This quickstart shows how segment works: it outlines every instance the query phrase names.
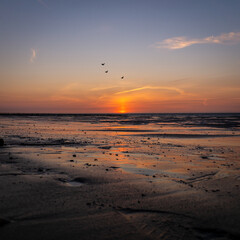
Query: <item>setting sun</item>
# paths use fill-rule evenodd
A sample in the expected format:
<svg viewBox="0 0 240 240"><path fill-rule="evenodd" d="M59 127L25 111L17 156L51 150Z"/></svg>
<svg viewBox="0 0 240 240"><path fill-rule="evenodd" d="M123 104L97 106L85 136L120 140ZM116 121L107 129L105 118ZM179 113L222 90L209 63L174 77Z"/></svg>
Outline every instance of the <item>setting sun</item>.
<svg viewBox="0 0 240 240"><path fill-rule="evenodd" d="M120 113L125 113L127 112L123 109L118 112Z"/></svg>
<svg viewBox="0 0 240 240"><path fill-rule="evenodd" d="M128 112L127 107L128 102L127 99L122 97L122 98L117 99L116 102L117 109L116 112L119 113L124 113Z"/></svg>

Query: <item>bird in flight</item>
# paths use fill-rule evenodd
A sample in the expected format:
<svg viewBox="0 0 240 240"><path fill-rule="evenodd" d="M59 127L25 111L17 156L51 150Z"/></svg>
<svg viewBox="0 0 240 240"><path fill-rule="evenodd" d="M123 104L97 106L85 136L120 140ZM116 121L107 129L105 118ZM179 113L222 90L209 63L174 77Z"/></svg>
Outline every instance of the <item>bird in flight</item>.
<svg viewBox="0 0 240 240"><path fill-rule="evenodd" d="M106 63L101 63L102 66L106 65L104 64ZM106 70L105 73L108 73L110 71ZM121 79L124 79L124 76L121 76Z"/></svg>

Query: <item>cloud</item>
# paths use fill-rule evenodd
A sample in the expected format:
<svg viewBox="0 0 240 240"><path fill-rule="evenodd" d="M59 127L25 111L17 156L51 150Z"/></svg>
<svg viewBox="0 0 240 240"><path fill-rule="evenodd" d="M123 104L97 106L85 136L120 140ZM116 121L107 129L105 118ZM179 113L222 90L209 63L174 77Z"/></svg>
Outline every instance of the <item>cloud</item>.
<svg viewBox="0 0 240 240"><path fill-rule="evenodd" d="M49 8L47 4L42 0L37 0L40 4L46 8Z"/></svg>
<svg viewBox="0 0 240 240"><path fill-rule="evenodd" d="M184 94L184 91L180 89L172 87L168 87L156 86L145 86L143 87L137 88L128 90L115 93L116 94L123 94L131 92L139 91L147 89L160 90L168 90L175 91L180 94L182 94L180 95Z"/></svg>
<svg viewBox="0 0 240 240"><path fill-rule="evenodd" d="M109 90L117 88L117 86L112 86L108 87L98 87L90 89L92 91L100 91Z"/></svg>
<svg viewBox="0 0 240 240"><path fill-rule="evenodd" d="M185 37L182 36L178 37L169 38L155 44L155 48L164 48L171 49L171 50L184 48L195 44L207 44L211 43L218 44L233 44L240 43L240 32L231 32L229 33L224 33L220 35L216 36L211 36L204 38L193 39L189 39Z"/></svg>
<svg viewBox="0 0 240 240"><path fill-rule="evenodd" d="M33 63L36 57L37 52L36 49L31 49L31 53L30 62L32 62Z"/></svg>

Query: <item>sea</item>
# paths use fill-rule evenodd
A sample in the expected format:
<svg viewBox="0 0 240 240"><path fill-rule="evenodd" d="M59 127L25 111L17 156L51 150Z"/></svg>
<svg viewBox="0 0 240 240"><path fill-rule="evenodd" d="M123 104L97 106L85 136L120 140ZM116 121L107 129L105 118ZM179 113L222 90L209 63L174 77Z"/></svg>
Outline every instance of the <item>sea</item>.
<svg viewBox="0 0 240 240"><path fill-rule="evenodd" d="M195 142L205 140L222 143L230 140L235 144L239 144L240 118L240 113L172 113L168 114L146 113L144 114L0 114L0 138L3 138L6 146L74 146L88 144L100 144L110 141L114 141L117 145L116 141L128 141L129 139L142 137L140 139L148 138L159 139L162 141Z"/></svg>

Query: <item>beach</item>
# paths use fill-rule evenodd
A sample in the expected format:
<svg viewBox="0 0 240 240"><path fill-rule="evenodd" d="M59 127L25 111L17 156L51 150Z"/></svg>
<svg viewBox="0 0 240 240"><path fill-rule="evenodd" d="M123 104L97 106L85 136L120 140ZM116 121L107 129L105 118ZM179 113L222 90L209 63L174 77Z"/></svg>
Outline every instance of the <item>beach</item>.
<svg viewBox="0 0 240 240"><path fill-rule="evenodd" d="M239 239L240 235L240 129L240 114L1 114L0 119L0 138L4 138L4 146L0 147L0 239L139 239Z"/></svg>

